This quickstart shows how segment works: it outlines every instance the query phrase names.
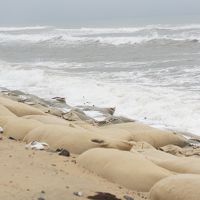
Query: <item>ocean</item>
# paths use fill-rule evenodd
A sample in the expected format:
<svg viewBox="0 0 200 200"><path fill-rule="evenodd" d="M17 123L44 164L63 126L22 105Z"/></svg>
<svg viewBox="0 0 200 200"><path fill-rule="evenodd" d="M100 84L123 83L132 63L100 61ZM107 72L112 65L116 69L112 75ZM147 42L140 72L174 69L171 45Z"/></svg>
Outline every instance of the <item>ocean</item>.
<svg viewBox="0 0 200 200"><path fill-rule="evenodd" d="M102 107L116 107L116 115L120 115L144 122L153 126L187 132L200 135L200 24L187 24L183 25L148 25L131 27L91 28L67 28L47 26L21 27L0 27L0 86L10 89L21 90L25 92L37 95L44 98L51 98L57 96L66 97L67 103L74 106L83 104L94 105Z"/></svg>

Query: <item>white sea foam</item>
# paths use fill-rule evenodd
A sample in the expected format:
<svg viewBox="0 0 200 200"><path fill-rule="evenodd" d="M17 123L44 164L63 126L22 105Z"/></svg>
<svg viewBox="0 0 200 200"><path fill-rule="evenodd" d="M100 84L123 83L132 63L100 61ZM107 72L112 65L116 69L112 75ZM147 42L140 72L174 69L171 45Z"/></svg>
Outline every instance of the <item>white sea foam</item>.
<svg viewBox="0 0 200 200"><path fill-rule="evenodd" d="M0 64L0 85L12 89L18 89L47 98L51 98L55 96L65 96L68 104L75 105L82 105L89 102L89 105L93 105L106 107L111 106L116 106L116 114L125 116L142 121L149 124L170 128L177 130L195 133L200 135L200 131L199 127L200 121L200 94L192 91L181 90L177 90L172 87L162 87L160 83L153 85L153 81L143 72L132 74L121 72L116 73L114 80L118 80L118 81L109 81L109 74L103 73L95 76L92 74L79 76L75 76L67 72L57 73L50 68L48 70L36 67L27 67L28 64L13 64L13 65L4 62ZM92 117L101 118L98 113L89 113ZM166 79L166 82L172 81L173 77ZM123 82L126 77L130 78L128 82ZM190 71L189 67L188 70L190 74L194 73L194 69ZM76 63L67 63L68 66L77 64ZM189 74L186 78L186 82L189 81ZM117 76L122 78L120 83ZM198 75L198 67L195 68ZM48 63L43 63L44 67ZM57 65L56 63L51 65ZM79 62L77 65L81 65Z"/></svg>
<svg viewBox="0 0 200 200"><path fill-rule="evenodd" d="M45 26L29 26L27 27L0 27L0 32L16 31L33 30L39 30L44 29L49 27Z"/></svg>
<svg viewBox="0 0 200 200"><path fill-rule="evenodd" d="M27 43L41 43L46 42L50 45L65 45L72 44L76 45L85 44L99 44L116 45L120 45L131 44L129 45L139 44L151 41L189 41L200 41L200 25L196 25L180 26L174 26L152 25L141 27L112 28L91 28L69 29L61 29L50 27L13 27L4 27L0 28L0 43L9 43L13 42L29 44ZM28 30L37 30L37 33L25 32ZM16 33L11 31L20 31ZM9 31L8 33L5 31Z"/></svg>
<svg viewBox="0 0 200 200"><path fill-rule="evenodd" d="M68 103L75 106L86 104L107 107L112 106L116 106L116 114L133 118L155 126L164 127L200 134L199 123L200 125L200 77L199 58L200 46L198 42L200 39L200 24L175 26L169 25L152 25L137 27L109 28L86 28L72 29L49 27L4 27L0 28L0 58L7 61L0 61L0 86L12 89L18 89L47 98L51 98L57 96L62 96L66 97ZM102 120L103 116L93 112L89 112L88 115L94 117L98 120Z"/></svg>

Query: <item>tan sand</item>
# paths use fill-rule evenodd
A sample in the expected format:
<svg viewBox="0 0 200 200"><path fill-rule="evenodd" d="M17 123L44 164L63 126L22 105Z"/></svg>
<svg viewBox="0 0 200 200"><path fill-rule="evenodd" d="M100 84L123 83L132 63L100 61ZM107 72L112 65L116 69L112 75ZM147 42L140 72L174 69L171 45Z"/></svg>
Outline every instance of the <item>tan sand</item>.
<svg viewBox="0 0 200 200"><path fill-rule="evenodd" d="M172 176L177 173L187 173L200 174L200 149L195 147L184 147L190 142L182 136L169 131L161 130L136 122L106 125L102 127L98 127L94 121L81 120L80 117L72 115L66 116L58 109L50 108L35 104L34 107L8 99L0 96L0 125L4 131L4 135L19 140L24 141L28 143L34 141L45 142L49 145L51 150L62 149L67 149L70 153L81 154L78 159L75 155L69 158L58 156L57 153L43 152L37 152L29 150L25 150L24 143L12 141L5 138L0 139L0 155L1 159L0 166L0 199L18 199L22 200L29 199L36 199L40 196L44 195L46 199L86 199L87 195L92 195L96 192L110 192L123 199L123 195L126 193L133 195L135 200L146 198L145 194L141 193L141 198L134 194L133 190L149 192L153 185L169 176ZM72 194L77 191L82 191L84 195L80 198ZM132 193L127 189L122 188L114 183L122 185L132 190ZM187 155L194 156L198 158L186 158ZM47 114L49 108L54 115ZM45 194L41 194L41 190L45 190ZM77 161L81 167L76 166ZM96 176L98 175L106 179L106 180ZM90 174L89 170L95 173ZM167 147L164 145L172 145Z"/></svg>
<svg viewBox="0 0 200 200"><path fill-rule="evenodd" d="M150 161L146 159L138 153L132 153L124 151L113 149L102 149L98 148L96 149L91 149L84 153L79 156L78 161L79 165L113 182L118 183L130 189L139 191L148 192L155 183L164 178L173 174L167 170L163 168L159 167Z"/></svg>
<svg viewBox="0 0 200 200"><path fill-rule="evenodd" d="M154 186L151 190L150 195L150 199L153 200L199 200L200 198L200 189L199 191L200 185L200 175L195 175L187 174L185 175L177 175L173 176L163 179L156 184Z"/></svg>
<svg viewBox="0 0 200 200"><path fill-rule="evenodd" d="M87 199L87 196L93 196L97 192L107 192L113 194L122 199L124 195L133 196L135 200L141 200L148 195L146 194L140 193L129 190L123 187L109 182L93 174L87 172L81 168L78 167L76 163L76 156L67 157L59 156L55 153L40 151L27 150L24 148L25 144L4 138L0 142L0 161L0 200L38 200L39 197L43 197L46 200L53 200L57 199L62 200L82 200ZM81 191L84 195L79 198L72 193ZM44 195L41 191L45 191Z"/></svg>

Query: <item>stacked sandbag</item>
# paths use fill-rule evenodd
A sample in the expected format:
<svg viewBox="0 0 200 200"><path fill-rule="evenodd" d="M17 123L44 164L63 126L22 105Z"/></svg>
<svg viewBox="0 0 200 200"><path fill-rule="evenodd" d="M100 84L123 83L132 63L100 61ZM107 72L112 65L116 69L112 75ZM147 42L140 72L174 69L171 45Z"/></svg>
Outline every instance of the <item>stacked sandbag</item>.
<svg viewBox="0 0 200 200"><path fill-rule="evenodd" d="M0 126L2 127L6 126L5 125L9 120L19 118L15 116L0 116Z"/></svg>
<svg viewBox="0 0 200 200"><path fill-rule="evenodd" d="M150 192L150 200L199 200L200 198L200 175L196 175L187 174L183 175L176 175L168 177L164 179L163 179L154 185Z"/></svg>
<svg viewBox="0 0 200 200"><path fill-rule="evenodd" d="M63 119L59 117L51 115L26 115L28 116L24 116L23 118L28 119L32 119L36 120L45 124L49 124L62 125L67 125L67 127L70 123L70 122Z"/></svg>
<svg viewBox="0 0 200 200"><path fill-rule="evenodd" d="M179 173L187 173L196 174L200 174L200 159L198 158L180 157L175 157L177 158L169 159L163 159L157 160L153 163L155 163L161 167L162 167L169 170Z"/></svg>
<svg viewBox="0 0 200 200"><path fill-rule="evenodd" d="M68 125L70 126L52 125L43 125L29 132L24 139L25 142L38 141L44 142L48 143L51 148L56 149L65 149L73 153L79 154L89 149L97 147L115 148L125 150L130 150L132 145L129 143L125 141L108 138L99 134L83 128L81 127L75 126Z"/></svg>
<svg viewBox="0 0 200 200"><path fill-rule="evenodd" d="M12 118L14 117L10 118L6 122L3 127L4 129L4 134L7 136L17 140L23 140L25 136L27 133L35 128L40 127L38 126L44 125L40 122L35 120L21 118L19 117Z"/></svg>
<svg viewBox="0 0 200 200"><path fill-rule="evenodd" d="M13 113L19 117L27 115L44 115L45 113L38 109L31 106L27 105L23 103L17 102L7 98L1 97L0 98L0 104L4 106L8 109Z"/></svg>
<svg viewBox="0 0 200 200"><path fill-rule="evenodd" d="M160 147L170 144L173 144L179 146L185 146L187 143L186 139L182 136L169 131L160 130L141 123L135 122L131 122L129 123L124 123L112 125L108 125L101 128L102 132L104 131L105 132L101 134L105 134L111 137L115 137L119 139L125 139L129 141L136 141L136 142L140 141L144 141L148 143L157 148Z"/></svg>
<svg viewBox="0 0 200 200"><path fill-rule="evenodd" d="M126 151L122 151L114 149L95 148L97 149L92 149L85 152L78 157L78 161L79 165L89 170L90 171L95 173L102 177L107 179L112 182L122 185L133 190L148 192L155 183L164 178L173 174L167 170L160 167L148 160L138 153L134 154Z"/></svg>
<svg viewBox="0 0 200 200"><path fill-rule="evenodd" d="M12 116L14 117L17 116L8 109L4 106L0 104L0 116Z"/></svg>
<svg viewBox="0 0 200 200"><path fill-rule="evenodd" d="M168 170L178 173L183 173L200 174L200 159L198 158L180 157L158 150L154 149L134 149L134 146L131 150L132 153L137 152L138 152L142 155L147 159L151 161L157 165Z"/></svg>

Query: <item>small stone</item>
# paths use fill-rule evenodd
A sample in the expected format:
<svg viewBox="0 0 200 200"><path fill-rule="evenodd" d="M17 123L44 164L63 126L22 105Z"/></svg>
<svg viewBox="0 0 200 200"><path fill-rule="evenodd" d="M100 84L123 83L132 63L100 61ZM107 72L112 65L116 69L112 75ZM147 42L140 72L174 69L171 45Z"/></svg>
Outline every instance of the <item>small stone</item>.
<svg viewBox="0 0 200 200"><path fill-rule="evenodd" d="M38 200L45 200L45 198L41 197L39 197Z"/></svg>
<svg viewBox="0 0 200 200"><path fill-rule="evenodd" d="M69 157L70 156L70 152L68 150L62 149L60 153L59 154L59 155Z"/></svg>
<svg viewBox="0 0 200 200"><path fill-rule="evenodd" d="M50 164L55 167L57 165L55 164Z"/></svg>
<svg viewBox="0 0 200 200"><path fill-rule="evenodd" d="M83 196L83 193L79 191L80 192L74 192L73 194L79 197Z"/></svg>
<svg viewBox="0 0 200 200"><path fill-rule="evenodd" d="M124 199L127 200L133 200L135 199L127 195L124 195Z"/></svg>
<svg viewBox="0 0 200 200"><path fill-rule="evenodd" d="M4 131L2 127L0 127L0 134L3 134Z"/></svg>
<svg viewBox="0 0 200 200"><path fill-rule="evenodd" d="M70 161L76 164L76 160L72 160Z"/></svg>
<svg viewBox="0 0 200 200"><path fill-rule="evenodd" d="M45 194L45 191L43 190L40 192L43 194Z"/></svg>
<svg viewBox="0 0 200 200"><path fill-rule="evenodd" d="M75 126L71 124L69 124L69 128L70 127L74 128Z"/></svg>

